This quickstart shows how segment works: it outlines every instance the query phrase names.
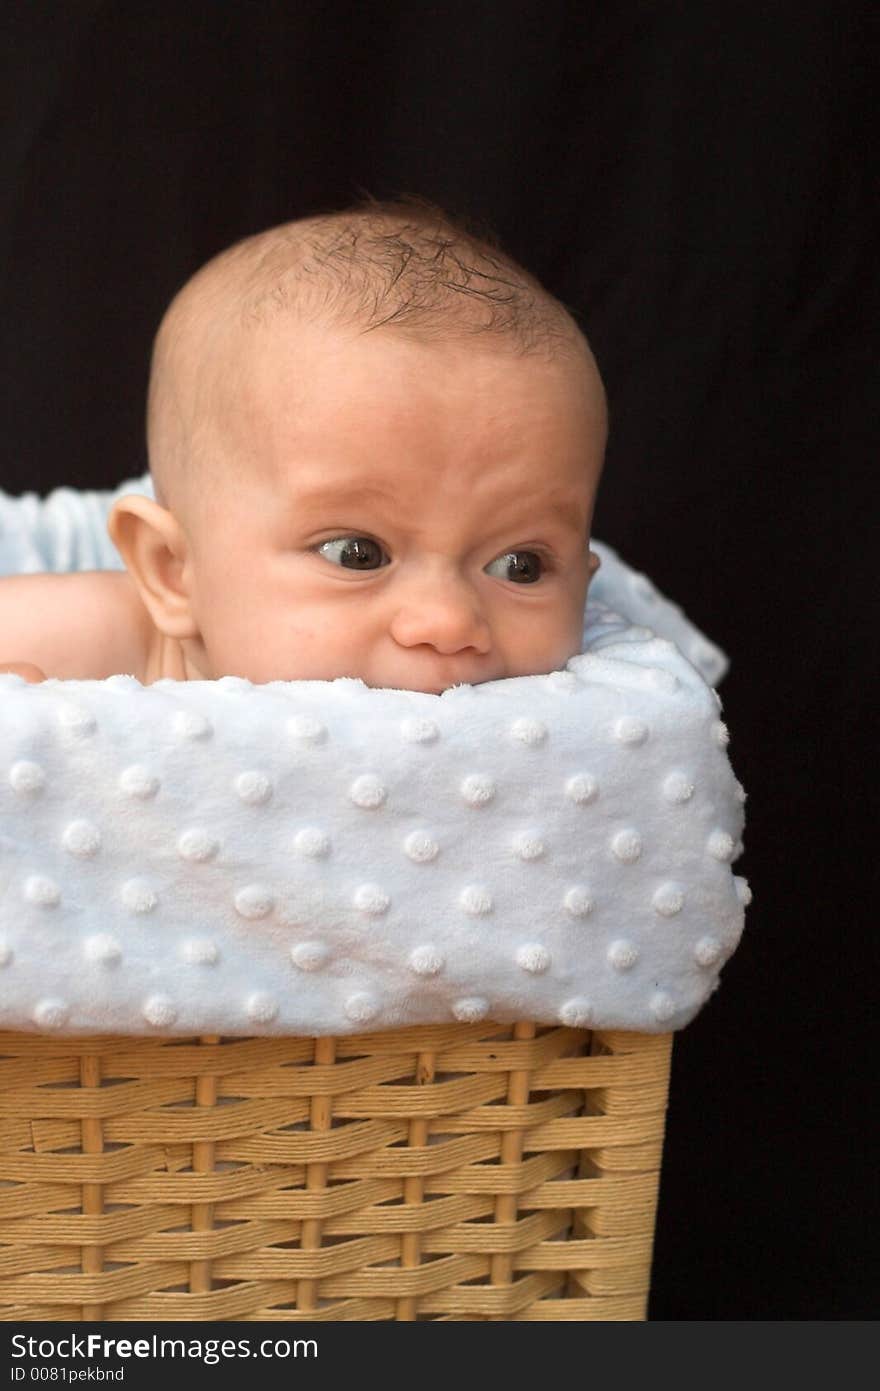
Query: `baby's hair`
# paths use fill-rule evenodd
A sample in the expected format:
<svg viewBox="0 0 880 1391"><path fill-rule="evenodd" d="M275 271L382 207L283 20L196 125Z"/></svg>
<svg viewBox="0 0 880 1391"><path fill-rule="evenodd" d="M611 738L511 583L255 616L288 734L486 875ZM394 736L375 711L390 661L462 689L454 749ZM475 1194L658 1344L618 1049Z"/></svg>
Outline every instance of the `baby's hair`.
<svg viewBox="0 0 880 1391"><path fill-rule="evenodd" d="M255 252L258 257L244 311L258 319L278 308L302 308L340 326L357 328L363 334L389 326L421 341L482 334L502 336L523 353L555 352L569 345L579 331L572 313L501 247L492 228L464 215L454 217L429 200L408 193L383 201L365 193L359 202L339 212L320 213L245 240L230 251Z"/></svg>
<svg viewBox="0 0 880 1391"><path fill-rule="evenodd" d="M453 216L421 196L406 193L384 201L363 192L360 201L342 210L319 212L247 237L215 256L180 290L164 318L154 345L147 415L148 454L157 497L167 505L177 478L193 469L199 411L206 407L200 369L219 339L236 333L242 339L280 314L367 334L382 330L427 343L481 336L496 339L517 354L547 357L591 354L573 313L502 249L492 229L465 216Z"/></svg>

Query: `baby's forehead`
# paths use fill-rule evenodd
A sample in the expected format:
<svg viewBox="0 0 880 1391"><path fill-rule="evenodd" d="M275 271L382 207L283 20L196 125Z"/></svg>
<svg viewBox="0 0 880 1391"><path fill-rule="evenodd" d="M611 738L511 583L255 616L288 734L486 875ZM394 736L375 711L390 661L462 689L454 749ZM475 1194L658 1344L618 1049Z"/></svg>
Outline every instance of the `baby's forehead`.
<svg viewBox="0 0 880 1391"><path fill-rule="evenodd" d="M230 351L205 398L200 428L228 453L289 495L303 491L303 475L289 461L314 459L315 468L343 468L349 483L370 482L379 464L389 480L411 472L416 458L461 475L487 454L515 460L530 447L536 476L581 443L591 457L605 426L601 404L593 405L584 361L556 364L502 350L499 345L475 340L445 344L403 343L399 335L344 336L340 345L333 325L286 323L246 325L229 340Z"/></svg>

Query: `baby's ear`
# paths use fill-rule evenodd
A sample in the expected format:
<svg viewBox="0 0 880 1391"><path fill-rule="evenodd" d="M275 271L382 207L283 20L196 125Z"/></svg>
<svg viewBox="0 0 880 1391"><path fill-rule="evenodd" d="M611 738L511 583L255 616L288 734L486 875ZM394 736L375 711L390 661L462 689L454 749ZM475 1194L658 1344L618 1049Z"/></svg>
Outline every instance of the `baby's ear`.
<svg viewBox="0 0 880 1391"><path fill-rule="evenodd" d="M190 603L190 566L186 539L181 526L169 510L151 499L138 494L120 497L111 508L107 523L108 533L122 558L156 627L168 636L176 638L192 637L198 634Z"/></svg>

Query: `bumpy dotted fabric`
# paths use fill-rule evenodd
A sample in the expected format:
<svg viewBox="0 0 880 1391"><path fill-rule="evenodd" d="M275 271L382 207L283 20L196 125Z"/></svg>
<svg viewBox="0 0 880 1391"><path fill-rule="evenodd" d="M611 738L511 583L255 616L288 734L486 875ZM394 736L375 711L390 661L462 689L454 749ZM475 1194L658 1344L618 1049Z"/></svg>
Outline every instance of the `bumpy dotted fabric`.
<svg viewBox="0 0 880 1391"><path fill-rule="evenodd" d="M590 604L584 652L557 673L452 688L441 695L370 689L356 679L253 686L240 679L142 686L132 677L26 685L18 676L0 676L0 1025L42 1031L333 1034L448 1020L515 1019L660 1032L683 1027L706 1001L741 934L749 887L730 867L742 848L744 792L731 771L719 698L671 643Z"/></svg>

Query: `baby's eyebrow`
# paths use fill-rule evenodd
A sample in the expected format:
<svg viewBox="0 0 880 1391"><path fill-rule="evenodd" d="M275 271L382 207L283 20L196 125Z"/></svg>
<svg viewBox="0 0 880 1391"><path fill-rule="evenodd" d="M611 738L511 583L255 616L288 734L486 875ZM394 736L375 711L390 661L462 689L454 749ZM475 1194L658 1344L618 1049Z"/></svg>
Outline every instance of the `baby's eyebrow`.
<svg viewBox="0 0 880 1391"><path fill-rule="evenodd" d="M337 500L356 501L378 499L385 501L395 501L395 495L391 490L385 489L381 485L367 482L355 483L337 481L325 483L317 487L304 489L296 493L297 506L323 503Z"/></svg>
<svg viewBox="0 0 880 1391"><path fill-rule="evenodd" d="M515 519L522 518L527 530L535 530L551 518L562 529L579 534L585 532L586 524L584 499L580 496L565 497L551 494L540 494L534 497L517 499L516 507L492 509L491 514L499 527L510 530L514 522L507 520L508 516Z"/></svg>
<svg viewBox="0 0 880 1391"><path fill-rule="evenodd" d="M584 531L584 499L578 495L539 494L534 497L516 499L515 511L531 529L537 524L551 518L563 529L579 534ZM399 505L400 495L378 483L337 480L327 482L312 488L305 487L296 497L297 508L316 507L326 502L341 501L353 503L376 500ZM509 507L487 508L487 515L498 516L501 526L508 525L502 521L506 514L515 510L512 499Z"/></svg>

